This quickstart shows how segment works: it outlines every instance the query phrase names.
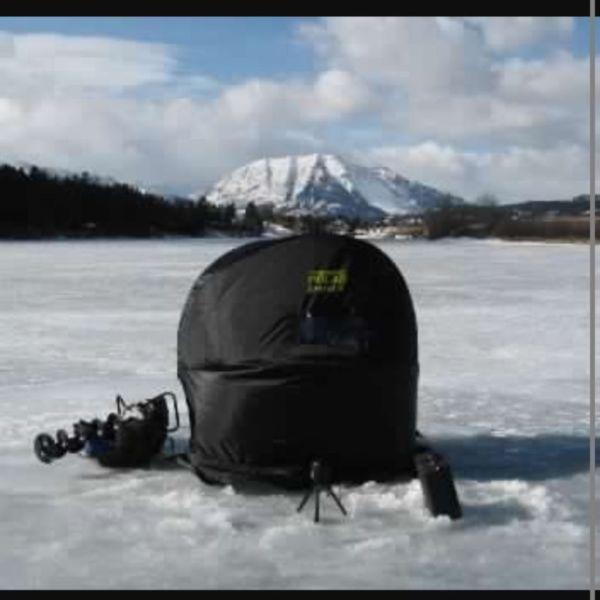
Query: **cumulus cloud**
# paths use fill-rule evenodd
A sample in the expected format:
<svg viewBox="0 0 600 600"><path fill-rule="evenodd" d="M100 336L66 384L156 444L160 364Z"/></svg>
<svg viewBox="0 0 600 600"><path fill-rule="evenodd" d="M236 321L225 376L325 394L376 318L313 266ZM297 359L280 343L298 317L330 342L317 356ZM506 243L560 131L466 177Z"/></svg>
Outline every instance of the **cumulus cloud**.
<svg viewBox="0 0 600 600"><path fill-rule="evenodd" d="M582 120L586 118L584 103L587 96L588 63L586 59L578 59L563 51L557 51L543 59L528 60L508 55L498 56L490 51L487 31L493 31L496 47L503 31L509 31L511 22L520 32L518 39L532 43L551 32L570 31L572 20L559 18L510 19L492 18L469 20L454 18L328 18L318 23L303 26L301 36L312 44L326 65L333 65L382 86L379 92L389 100L380 115L388 127L427 138L432 136L453 141L486 137L489 142L523 142L545 146L551 137L567 136L572 141L581 140Z"/></svg>
<svg viewBox="0 0 600 600"><path fill-rule="evenodd" d="M526 200L561 199L570 198L576 193L585 193L589 160L586 148L575 144L561 144L545 149L516 146L510 146L494 151L473 152L430 140L415 145L375 147L364 153L363 159L373 164L382 164L403 173L410 173L412 177L438 187L473 199L484 193L494 193L503 203Z"/></svg>
<svg viewBox="0 0 600 600"><path fill-rule="evenodd" d="M252 120L256 122L274 126L301 121L310 121L336 120L365 109L370 101L370 93L368 88L360 79L345 71L337 69L322 72L311 82L290 80L283 83L260 79L253 79L227 89L214 103L216 109L226 112L229 117L240 121Z"/></svg>
<svg viewBox="0 0 600 600"><path fill-rule="evenodd" d="M491 18L471 17L464 20L480 28L487 46L491 49L501 52L515 50L525 46L529 46L546 40L550 38L554 41L558 39L567 39L574 29L574 17L495 17Z"/></svg>
<svg viewBox="0 0 600 600"><path fill-rule="evenodd" d="M391 85L400 85L423 92L443 89L449 93L471 91L485 88L491 76L485 51L481 44L479 34L460 20L442 18L353 17L331 17L316 23L307 24L300 27L300 36L313 46L326 64L359 74L368 81Z"/></svg>
<svg viewBox="0 0 600 600"><path fill-rule="evenodd" d="M413 144L392 145L383 151L376 146L370 154L384 158L394 154L396 167L410 177L422 178L470 196L487 187L513 198L518 194L538 197L544 189L554 198L559 191L569 196L586 189L585 155L588 138L589 63L587 58L576 57L564 49L564 42L573 31L573 18L326 18L301 28L301 35L317 52L324 66L342 68L370 82L386 100L378 107L380 119L389 137L410 138ZM546 43L535 59L518 56L518 48ZM496 177L492 172L495 165L507 176ZM545 180L539 185L536 178Z"/></svg>
<svg viewBox="0 0 600 600"><path fill-rule="evenodd" d="M24 160L52 167L93 170L126 180L184 189L202 188L224 172L260 154L285 153L319 146L318 127L324 122L337 121L367 108L371 100L369 87L360 79L340 69L328 69L310 78L279 82L255 78L225 87L203 75L179 76L176 52L170 46L99 38L73 38L57 35L5 35L1 37L0 80L6 83L0 91L0 158L6 160Z"/></svg>
<svg viewBox="0 0 600 600"><path fill-rule="evenodd" d="M505 60L498 69L498 91L505 98L518 101L534 101L543 105L554 104L562 106L566 103L581 103L587 101L589 93L589 62L587 58L577 58L563 50L558 50L549 57L542 59L525 60L519 57L515 57Z"/></svg>

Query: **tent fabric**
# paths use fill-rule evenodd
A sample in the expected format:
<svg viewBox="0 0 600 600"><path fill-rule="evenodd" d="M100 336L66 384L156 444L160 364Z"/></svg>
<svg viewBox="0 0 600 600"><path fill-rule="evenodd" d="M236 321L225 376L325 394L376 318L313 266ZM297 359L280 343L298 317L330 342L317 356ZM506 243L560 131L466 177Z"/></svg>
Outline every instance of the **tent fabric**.
<svg viewBox="0 0 600 600"><path fill-rule="evenodd" d="M211 481L266 480L292 486L305 484L310 461L317 458L331 465L335 481L391 478L411 470L415 436L418 373L417 328L413 304L403 276L386 254L370 243L345 236L319 234L253 242L237 248L219 258L202 273L191 288L181 315L178 333L178 374L186 397L191 425L190 460L199 475Z"/></svg>

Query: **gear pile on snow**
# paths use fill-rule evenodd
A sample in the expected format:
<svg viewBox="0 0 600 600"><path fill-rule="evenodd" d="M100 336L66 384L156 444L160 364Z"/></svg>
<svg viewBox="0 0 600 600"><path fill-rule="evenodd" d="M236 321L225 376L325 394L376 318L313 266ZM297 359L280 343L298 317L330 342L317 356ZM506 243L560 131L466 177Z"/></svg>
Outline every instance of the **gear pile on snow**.
<svg viewBox="0 0 600 600"><path fill-rule="evenodd" d="M169 433L176 431L179 427L179 415L175 393L164 392L157 396L138 403L128 405L119 394L116 398L117 412L111 412L104 421L96 418L91 421L80 420L73 424L71 437L65 429L57 430L55 439L48 433L38 434L34 441L34 453L43 463L50 463L70 453L77 453L84 451L86 455L97 459L102 466L117 468L134 468L148 466L153 458L161 451ZM167 399L171 399L173 404L175 423L174 427L169 428L169 413Z"/></svg>
<svg viewBox="0 0 600 600"><path fill-rule="evenodd" d="M187 297L178 328L178 373L188 405L191 435L187 454L178 457L206 483L266 482L289 488L309 488L298 509L315 493L315 520L319 519L319 493L330 495L345 515L343 504L330 487L331 483L420 478L427 506L434 515L462 516L448 463L427 445L416 429L419 366L416 316L404 277L387 255L372 244L345 236L318 234L248 243L221 256L198 277ZM68 451L78 451L85 441L118 451L118 463L130 464L122 450L147 445L138 462L147 462L158 452L156 440L166 438L168 418L164 394L145 404L148 413L140 421L114 414L106 436L103 430L78 427L72 440L62 431L56 444L49 436L37 438L36 454L47 463ZM112 422L119 426L113 434Z"/></svg>

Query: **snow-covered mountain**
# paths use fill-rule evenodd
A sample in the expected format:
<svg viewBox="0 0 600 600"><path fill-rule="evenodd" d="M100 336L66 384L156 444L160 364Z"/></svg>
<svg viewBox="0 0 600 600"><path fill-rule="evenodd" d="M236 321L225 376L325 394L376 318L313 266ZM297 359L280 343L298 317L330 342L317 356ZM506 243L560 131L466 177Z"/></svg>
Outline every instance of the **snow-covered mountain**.
<svg viewBox="0 0 600 600"><path fill-rule="evenodd" d="M233 203L239 208L243 208L251 201L258 206L271 205L276 212L291 214L312 214L367 219L377 219L389 214L400 214L417 213L449 201L460 204L461 199L415 181L410 181L386 167L368 167L354 164L338 156L325 154L308 155L261 159L243 166L220 180L211 188L206 196L208 201L217 204Z"/></svg>

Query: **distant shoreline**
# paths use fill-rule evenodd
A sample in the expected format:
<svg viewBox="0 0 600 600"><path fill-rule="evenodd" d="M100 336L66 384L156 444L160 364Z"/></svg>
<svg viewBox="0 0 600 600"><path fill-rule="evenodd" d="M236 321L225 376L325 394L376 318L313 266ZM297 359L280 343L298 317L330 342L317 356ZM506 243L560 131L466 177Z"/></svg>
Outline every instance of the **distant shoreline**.
<svg viewBox="0 0 600 600"><path fill-rule="evenodd" d="M19 168L5 164L0 166L0 188L3 198L0 208L0 239L12 241L173 239L207 239L224 238L237 239L276 238L297 233L331 232L373 240L388 239L424 239L430 241L449 238L502 239L515 242L534 241L565 243L586 243L589 239L589 202L584 194L568 200L544 201L529 201L516 204L497 204L493 198L483 204L455 203L450 197L414 214L390 214L373 218L351 217L321 212L316 203L311 210L276 211L271 205L248 201L243 209L239 203L213 204L204 197L193 199L169 197L149 193L129 185L102 181L87 173L59 176L34 166ZM600 238L600 218L597 225Z"/></svg>
<svg viewBox="0 0 600 600"><path fill-rule="evenodd" d="M212 232L205 235L183 235L173 234L140 236L114 235L103 236L75 235L41 236L28 236L0 237L0 243L37 242L67 242L78 241L82 242L115 241L169 241L192 240L239 240L240 242L261 239L276 239L299 234L298 232L290 232L286 234L240 235L234 235L224 232ZM448 236L432 239L422 236L414 236L416 237L368 235L350 236L359 239L372 242L395 242L402 243L418 241L432 243L448 240L461 241L493 241L511 243L522 243L529 242L551 244L580 244L589 245L590 239L576 237L568 238L518 237L504 237L488 236L484 237L466 236Z"/></svg>

